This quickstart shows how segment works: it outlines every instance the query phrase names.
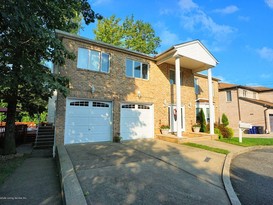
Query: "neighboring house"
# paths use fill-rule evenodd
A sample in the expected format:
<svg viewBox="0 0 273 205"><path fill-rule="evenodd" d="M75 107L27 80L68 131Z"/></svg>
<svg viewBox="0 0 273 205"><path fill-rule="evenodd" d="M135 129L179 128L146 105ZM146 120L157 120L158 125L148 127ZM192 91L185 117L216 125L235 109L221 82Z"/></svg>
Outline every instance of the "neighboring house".
<svg viewBox="0 0 273 205"><path fill-rule="evenodd" d="M239 125L239 121L250 123L254 126L258 126L262 127L261 132L273 132L273 89L264 87L243 86L239 85L224 83L219 83L219 93L220 115L224 113L226 114L229 120L230 126L237 131Z"/></svg>
<svg viewBox="0 0 273 205"><path fill-rule="evenodd" d="M216 66L217 61L201 42L197 40L173 46L166 51L153 57L148 55L70 34L62 31L56 31L57 37L61 39L66 48L78 57L74 60L67 60L63 67L54 66L54 72L70 78L70 93L66 98L59 94L53 97L53 103L49 103L50 117L55 126L56 143L66 144L83 142L112 141L113 137L120 134L123 140L147 138L153 138L156 134L160 134L160 125L167 124L171 126L170 132L176 133L177 137L181 138L184 132L192 132L192 126L196 121L196 103L200 106L210 107L210 121L214 121L215 115L213 93L217 93L218 80L212 79L211 69ZM196 78L200 84L200 91L196 96L194 82ZM196 72L207 71L207 77Z"/></svg>

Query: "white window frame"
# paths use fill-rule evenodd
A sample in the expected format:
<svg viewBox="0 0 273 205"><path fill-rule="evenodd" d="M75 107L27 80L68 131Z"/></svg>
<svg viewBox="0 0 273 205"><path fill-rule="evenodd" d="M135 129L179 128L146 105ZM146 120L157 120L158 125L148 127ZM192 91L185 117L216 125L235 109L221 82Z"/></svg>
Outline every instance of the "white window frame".
<svg viewBox="0 0 273 205"><path fill-rule="evenodd" d="M105 52L95 50L86 48L79 47L78 49L77 62L77 68L80 69L88 70L96 72L106 73L110 73L110 54ZM87 68L81 67L79 65L79 56L80 58L79 53L80 53L79 51L80 49L85 50L89 51L88 52L88 56L84 56L84 58L88 58ZM99 69L97 70L91 67L91 60L92 56L91 53L93 52L97 52L99 55ZM107 72L102 70L103 58L103 54L108 56L108 70Z"/></svg>
<svg viewBox="0 0 273 205"><path fill-rule="evenodd" d="M228 91L226 91L226 101L228 102L232 102L232 94L230 90ZM230 94L230 98L229 100L229 96Z"/></svg>
<svg viewBox="0 0 273 205"><path fill-rule="evenodd" d="M125 73L126 77L130 78L134 78L146 80L149 80L150 68L149 64L147 63L145 63L138 61L128 58L126 58L125 67ZM127 72L127 60L132 61L133 64L132 69L132 76L128 76L126 70ZM140 63L140 77L135 77L135 63ZM142 70L143 64L147 65L147 78L143 78L143 74Z"/></svg>

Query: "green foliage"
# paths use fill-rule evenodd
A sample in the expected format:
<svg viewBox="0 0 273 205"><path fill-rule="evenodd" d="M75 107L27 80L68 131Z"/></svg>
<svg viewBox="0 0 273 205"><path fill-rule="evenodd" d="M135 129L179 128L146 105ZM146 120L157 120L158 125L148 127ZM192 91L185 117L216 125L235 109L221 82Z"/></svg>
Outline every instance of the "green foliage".
<svg viewBox="0 0 273 205"><path fill-rule="evenodd" d="M162 125L161 124L160 129L170 129L170 126L168 125Z"/></svg>
<svg viewBox="0 0 273 205"><path fill-rule="evenodd" d="M160 45L161 41L159 37L155 36L155 32L151 25L140 20L134 20L134 16L128 17L121 23L121 19L116 17L117 16L113 15L111 17L98 21L97 28L93 30L95 35L95 39L103 42L122 47L136 51L148 54L157 54L156 50Z"/></svg>
<svg viewBox="0 0 273 205"><path fill-rule="evenodd" d="M218 126L218 128L220 131L223 137L223 138L227 138L229 139L233 137L234 136L234 132L232 128L227 127L222 124Z"/></svg>
<svg viewBox="0 0 273 205"><path fill-rule="evenodd" d="M227 155L229 152L229 151L224 149L212 147L204 145L193 143L187 142L189 143L183 143L183 145L185 145L193 147L202 149L218 153L225 154Z"/></svg>
<svg viewBox="0 0 273 205"><path fill-rule="evenodd" d="M198 115L199 115L200 124L201 128L200 127L200 132L206 132L207 130L206 126L206 122L205 115L203 109L201 109Z"/></svg>
<svg viewBox="0 0 273 205"><path fill-rule="evenodd" d="M224 126L228 126L229 125L229 121L225 113L223 113L222 116L221 121Z"/></svg>
<svg viewBox="0 0 273 205"><path fill-rule="evenodd" d="M217 134L219 139L222 139L223 137L223 136L219 128L214 128L214 133Z"/></svg>
<svg viewBox="0 0 273 205"><path fill-rule="evenodd" d="M17 167L21 166L21 165L28 156L29 155L25 155L21 157L15 157L11 159L2 160L0 164L0 185L4 183L5 179L9 176L15 171Z"/></svg>
<svg viewBox="0 0 273 205"><path fill-rule="evenodd" d="M51 73L49 69L43 65L43 62L51 61L58 65L63 65L66 58L73 59L75 56L67 51L60 40L55 36L55 28L69 32L79 28L79 22L75 19L78 15L82 15L86 24L94 22L96 18L101 19L101 16L95 13L91 8L87 0L59 0L55 1L35 0L9 0L1 2L0 7L0 29L1 33L0 50L0 74L1 78L0 91L0 97L4 102L8 103L7 123L5 141L5 154L10 154L15 152L14 133L14 125L15 119L16 107L19 103L22 110L28 111L30 115L43 112L48 98L52 96L54 89L66 96L68 92L68 79L57 74Z"/></svg>
<svg viewBox="0 0 273 205"><path fill-rule="evenodd" d="M243 137L242 143L239 142L239 138L237 137L233 137L235 138L228 139L224 139L224 138L220 140L220 141L232 144L246 147L253 146L272 146L273 144L273 139L271 138L247 138Z"/></svg>

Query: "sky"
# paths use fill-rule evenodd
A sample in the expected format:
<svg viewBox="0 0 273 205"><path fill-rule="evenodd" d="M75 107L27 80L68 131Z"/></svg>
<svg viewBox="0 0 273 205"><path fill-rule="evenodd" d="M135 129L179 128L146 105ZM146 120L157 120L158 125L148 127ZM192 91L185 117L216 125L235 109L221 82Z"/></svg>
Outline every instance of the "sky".
<svg viewBox="0 0 273 205"><path fill-rule="evenodd" d="M93 10L98 13L107 18L113 15L124 20L126 16L134 15L135 20L141 20L152 25L155 31L155 34L161 38L161 45L157 50L158 53L163 52L174 45L193 40L199 39L213 55L217 59L219 63L212 71L213 77L219 78L222 82L250 86L263 86L273 88L273 0L205 0L134 0L88 0ZM96 28L96 23L86 26L80 31L80 35L94 40L93 28Z"/></svg>

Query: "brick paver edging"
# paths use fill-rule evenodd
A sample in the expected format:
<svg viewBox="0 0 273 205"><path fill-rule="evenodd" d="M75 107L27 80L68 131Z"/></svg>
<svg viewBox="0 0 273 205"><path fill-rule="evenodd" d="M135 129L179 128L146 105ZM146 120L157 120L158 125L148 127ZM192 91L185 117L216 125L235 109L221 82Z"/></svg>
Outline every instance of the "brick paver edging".
<svg viewBox="0 0 273 205"><path fill-rule="evenodd" d="M57 160L59 164L58 165L60 176L62 192L63 203L66 205L74 205L76 204L87 205L87 203L81 187L77 177L72 163L64 145L58 145L57 148Z"/></svg>
<svg viewBox="0 0 273 205"><path fill-rule="evenodd" d="M226 157L224 164L222 175L222 177L225 189L232 205L241 205L241 203L238 198L232 186L230 178L230 167L232 159L241 154L255 150L264 148L269 147L273 147L273 146L256 146L252 147L247 147L237 152L233 153L229 153Z"/></svg>

